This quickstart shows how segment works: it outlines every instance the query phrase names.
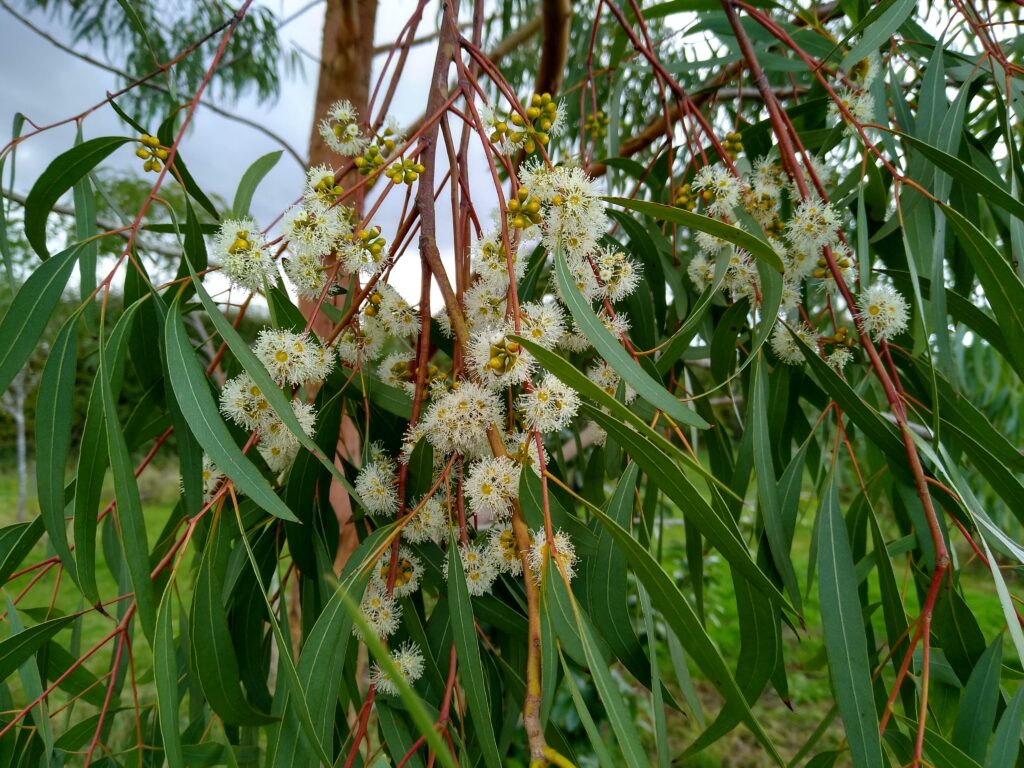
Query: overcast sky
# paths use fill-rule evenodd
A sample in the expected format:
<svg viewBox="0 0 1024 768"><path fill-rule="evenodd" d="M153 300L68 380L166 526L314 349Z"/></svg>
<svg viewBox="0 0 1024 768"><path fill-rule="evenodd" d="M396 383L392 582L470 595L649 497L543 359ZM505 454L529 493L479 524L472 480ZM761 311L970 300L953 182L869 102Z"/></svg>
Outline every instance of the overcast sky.
<svg viewBox="0 0 1024 768"><path fill-rule="evenodd" d="M118 88L117 78L52 46L0 8L0 146L9 142L15 112L22 112L39 125L73 116L103 99L107 91ZM255 130L200 107L180 149L200 187L230 201L243 171L258 157L280 147L274 141ZM312 123L317 71L315 62L305 60L305 75L285 76L277 103L260 105L254 98L244 99L234 107L238 113L262 122L305 156ZM251 211L260 222L270 222L301 193L304 171L286 152L259 189ZM429 44L413 48L391 110L403 126L421 116L436 47ZM74 126L56 128L21 144L18 150L15 189L24 194L52 159L73 144ZM319 55L324 8L321 2L281 30L283 46L295 43ZM393 41L415 5L414 0L385 0L377 17L376 43ZM85 138L125 134L125 126L107 105L90 116L84 124ZM71 32L60 20L45 14L31 14L32 21L62 42L71 43ZM419 264L411 260L396 272L397 287L405 293L418 293ZM308 5L308 0L258 0L284 18ZM378 218L389 241L400 211L401 197L394 194L395 206L383 208ZM140 173L140 162L126 149L115 153L105 165ZM424 15L419 34L432 31L437 8L430 7ZM443 253L450 236L443 214L439 218L439 240ZM102 59L102 51L88 50L91 55ZM377 57L377 70L385 57ZM475 153L479 164L483 154ZM21 10L17 0L11 2Z"/></svg>

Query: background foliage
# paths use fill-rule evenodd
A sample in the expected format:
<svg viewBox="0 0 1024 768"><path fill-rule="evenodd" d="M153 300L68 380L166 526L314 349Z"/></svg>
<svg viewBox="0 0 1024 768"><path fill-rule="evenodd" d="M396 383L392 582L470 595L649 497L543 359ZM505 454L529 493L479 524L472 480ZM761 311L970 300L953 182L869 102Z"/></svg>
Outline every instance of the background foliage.
<svg viewBox="0 0 1024 768"><path fill-rule="evenodd" d="M637 291L615 307L630 319L630 354L563 282L560 294L597 350L572 353L530 348L544 368L581 393L585 418L545 440L550 459L543 479L524 472L518 502L531 529L550 519L570 533L580 560L575 578L541 580L536 650L526 584L503 575L489 594L469 597L452 547L415 546L424 566L422 589L402 601L403 627L388 645L412 639L424 650L424 675L400 696L368 698L366 667L384 652L357 608L368 572L396 528L354 502L358 546L336 568L340 525L328 491L332 483L353 483L368 456L342 454L331 472L343 415L363 438L398 454L415 399L367 374L339 366L315 394L318 430L283 477L269 470L241 430L217 414L216 389L244 369L259 376L246 352L261 325L301 330L306 322L283 282L262 292L266 308L210 287L207 235L259 191L260 172L243 175L235 205L208 196L194 184L180 155L154 203L145 187L101 173L104 157L132 150L142 117L166 118L160 141L171 147L191 99L214 63L218 37L168 71L166 97L135 90L123 105L124 137L84 137L36 181L25 208L0 219L6 269L0 377L5 388L26 364L41 374L32 400L38 512L0 529L0 571L7 599L0 653L0 764L221 765L427 765L428 746L440 763L529 764L522 714L531 653L540 654L542 738L574 765L722 764L1020 766L1024 699L1020 605L1024 495L1019 409L1024 368L1024 295L1019 6L849 1L827 6L675 0L647 5L576 4L559 91L570 130L549 147L554 161L577 159L605 184L613 227L604 242L627 251L644 269ZM861 343L839 373L808 345L799 365L786 365L770 341L782 284L768 232L746 219L719 236L759 258L759 292L745 297L695 285L687 271L711 219L680 204L679 191L704 164L721 164L727 134L738 135L729 156L743 169L795 142L816 159L852 250L851 291L891 283L909 303L909 327L883 346L877 366ZM178 21L145 24L149 3L128 4L144 23L112 42L113 4L68 3L75 35L127 50L127 72L147 71L231 18L222 4L187 5ZM245 76L217 67L219 88L274 94L272 15L261 11L232 27L222 61L251 56ZM799 286L801 313L824 333L856 333L853 306L817 276ZM480 78L482 91L508 112L507 92L529 98L544 35L499 60L501 77ZM884 67L868 88L871 114L854 129L828 105L869 53ZM559 293L558 257L537 249L517 287L520 303ZM516 2L489 14L479 42L496 44L537 16L536 4ZM603 393L582 372L602 357L640 394L627 405L626 387ZM410 504L436 481L429 449L419 449L407 470ZM202 454L219 455L232 483L204 504ZM450 370L459 354L433 321L431 359ZM50 208L67 192L74 201L73 229L58 229ZM609 120L604 134L580 128L599 108ZM391 255L413 260L394 228ZM751 53L772 97L753 86ZM604 444L592 442L589 419L608 432ZM322 309L339 325L350 306ZM787 221L799 201L795 194L780 206ZM468 190L494 185L485 173ZM13 165L15 140L0 157Z"/></svg>

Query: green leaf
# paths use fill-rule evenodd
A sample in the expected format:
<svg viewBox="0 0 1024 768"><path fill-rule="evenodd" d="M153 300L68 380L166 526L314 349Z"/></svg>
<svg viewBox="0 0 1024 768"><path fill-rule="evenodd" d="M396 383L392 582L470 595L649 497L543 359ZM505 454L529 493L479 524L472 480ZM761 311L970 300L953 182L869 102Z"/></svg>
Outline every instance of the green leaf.
<svg viewBox="0 0 1024 768"><path fill-rule="evenodd" d="M679 328L664 344L655 365L659 373L664 374L668 372L679 358L683 355L693 339L712 304L713 299L720 289L725 273L724 268L719 276L716 272L716 279L700 295L691 308L686 320Z"/></svg>
<svg viewBox="0 0 1024 768"><path fill-rule="evenodd" d="M55 552L70 573L76 572L68 542L67 527L65 519L64 478L70 446L73 417L73 399L76 374L78 327L78 316L72 316L60 330L54 342L40 378L36 409L35 439L36 451L36 488L41 518Z"/></svg>
<svg viewBox="0 0 1024 768"><path fill-rule="evenodd" d="M91 387L85 422L78 451L79 459L75 476L75 488L73 530L76 563L75 576L83 595L94 605L100 599L96 576L96 530L105 474L109 461L107 442L103 387L108 383L114 400L119 396L122 384L130 329L141 303L137 302L128 307L119 319L104 345L104 367L107 372L107 382L101 382L98 376Z"/></svg>
<svg viewBox="0 0 1024 768"><path fill-rule="evenodd" d="M44 692L39 667L35 660L28 658L19 668L19 676L26 698L30 701L40 700L29 712L35 724L44 745L47 762L53 753L53 732L46 698L41 698ZM16 608L10 597L5 595L7 619L10 625L13 637L17 637L25 631Z"/></svg>
<svg viewBox="0 0 1024 768"><path fill-rule="evenodd" d="M191 652L194 669L207 701L212 709L229 725L260 725L272 722L276 719L256 709L248 702L242 689L238 661L231 637L223 596L225 576L230 550L225 518L219 516L214 518L207 545L196 578L191 615Z"/></svg>
<svg viewBox="0 0 1024 768"><path fill-rule="evenodd" d="M73 185L73 197L75 216L75 239L82 243L79 258L79 294L83 304L89 303L84 308L84 315L87 325L91 330L96 327L99 313L94 294L97 284L96 275L99 239L90 239L97 234L96 213L96 200L89 176L85 175ZM81 143L81 124L79 124L76 141Z"/></svg>
<svg viewBox="0 0 1024 768"><path fill-rule="evenodd" d="M523 337L513 336L514 340L520 343L534 356L544 369L553 373L563 382L580 394L586 402L594 402L649 439L654 441L673 458L701 473L711 482L728 492L729 488L698 462L679 451L650 428L645 421L614 397L608 394L599 386L557 353L546 349Z"/></svg>
<svg viewBox="0 0 1024 768"><path fill-rule="evenodd" d="M75 245L66 249L51 259L36 267L17 293L0 323L0 337L3 341L3 347L0 351L0 392L4 392L27 361L43 335L49 320L60 300L76 261L80 246Z"/></svg>
<svg viewBox="0 0 1024 768"><path fill-rule="evenodd" d="M972 671L962 694L957 718L952 735L952 743L977 762L983 763L994 724L1000 699L999 683L1002 654L1003 635L999 634L982 656Z"/></svg>
<svg viewBox="0 0 1024 768"><path fill-rule="evenodd" d="M606 361L640 396L675 420L687 425L705 428L710 426L689 407L685 406L667 391L662 384L650 376L629 354L618 340L614 338L594 313L589 304L580 293L563 254L557 253L555 259L555 268L561 293L579 328Z"/></svg>
<svg viewBox="0 0 1024 768"><path fill-rule="evenodd" d="M595 755L601 768L615 768L615 764L609 754L604 738L600 732L583 698L573 673L560 649L559 656L564 673L564 677L571 697Z"/></svg>
<svg viewBox="0 0 1024 768"><path fill-rule="evenodd" d="M119 147L134 140L127 137L102 137L82 142L54 159L35 183L27 196L25 204L24 227L25 237L43 260L48 258L46 227L48 215L61 196Z"/></svg>
<svg viewBox="0 0 1024 768"><path fill-rule="evenodd" d="M109 456L115 491L118 527L139 616L145 636L152 642L156 619L156 600L150 575L149 546L139 491L131 459L117 415L116 404L113 397L104 347L101 339L100 352L99 382L102 399Z"/></svg>
<svg viewBox="0 0 1024 768"><path fill-rule="evenodd" d="M268 512L282 519L294 522L297 518L274 492L269 483L238 447L221 417L210 391L205 374L196 357L184 327L179 302L176 298L169 309L165 326L165 341L170 386L183 415L196 438L211 459L235 484L239 490Z"/></svg>
<svg viewBox="0 0 1024 768"><path fill-rule="evenodd" d="M868 13L858 26L863 32L859 40L846 54L839 65L839 69L846 70L878 49L903 23L907 19L917 6L916 0L883 0Z"/></svg>
<svg viewBox="0 0 1024 768"><path fill-rule="evenodd" d="M954 228L976 272L995 317L999 319L1010 353L1008 361L1020 376L1024 377L1024 324L1024 284L1010 263L972 222L954 208L944 204L940 204L947 218Z"/></svg>
<svg viewBox="0 0 1024 768"><path fill-rule="evenodd" d="M172 613L174 590L172 585L165 590L158 609L153 644L153 653L154 677L156 685L156 700L165 756L169 768L179 768L184 765L179 717L179 695L177 655L174 642Z"/></svg>
<svg viewBox="0 0 1024 768"><path fill-rule="evenodd" d="M987 768L1013 768L1017 763L1017 758L1021 744L1021 733L1024 722L1024 687L1020 687L1005 710L997 728L990 752L988 756Z"/></svg>
<svg viewBox="0 0 1024 768"><path fill-rule="evenodd" d="M608 661L602 651L589 619L582 611L554 561L549 559L542 570L545 594L552 594L549 603L561 605L567 604L573 615L566 621L556 623L560 641L567 652L569 647L578 643L581 647L584 658L616 738L616 744L624 759L624 764L633 768L647 768L650 763L641 744L633 717L623 700L618 683L611 675Z"/></svg>
<svg viewBox="0 0 1024 768"><path fill-rule="evenodd" d="M329 764L331 760L319 738L317 729L313 722L305 696L305 690L300 680L293 660L290 636L285 636L281 629L266 586L260 573L260 569L245 531L241 510L236 505L235 514L241 540L251 565L260 596L262 597L275 639L277 643L279 670L283 672L284 680L301 727L313 748L315 756L324 764ZM282 602L282 613L285 610Z"/></svg>
<svg viewBox="0 0 1024 768"><path fill-rule="evenodd" d="M17 523L0 528L0 584L5 583L10 576L32 550L41 537L45 527L40 517L28 522Z"/></svg>
<svg viewBox="0 0 1024 768"><path fill-rule="evenodd" d="M768 736L756 719L726 663L685 596L659 562L652 557L627 530L620 526L603 512L592 510L598 520L614 537L625 554L638 578L648 591L652 603L702 671L731 707L740 714L741 718L777 764L782 765L782 760Z"/></svg>
<svg viewBox="0 0 1024 768"><path fill-rule="evenodd" d="M903 140L919 151L928 161L954 178L959 185L983 198L988 203L995 205L1020 219L1024 220L1024 203L969 164L915 136L898 131L893 131Z"/></svg>
<svg viewBox="0 0 1024 768"><path fill-rule="evenodd" d="M257 187L263 179L272 169L283 155L283 150L277 150L264 155L253 162L243 175L235 194L232 210L232 215L237 219L248 216L251 202Z"/></svg>
<svg viewBox="0 0 1024 768"><path fill-rule="evenodd" d="M449 750L441 738L433 720L427 713L421 700L396 667L389 653L362 615L359 605L343 590L339 590L338 594L365 644L370 654L394 683L403 701L416 728L425 739L430 749L436 754L437 762L449 768L457 768Z"/></svg>
<svg viewBox="0 0 1024 768"><path fill-rule="evenodd" d="M844 725L854 765L872 768L884 766L877 718L871 684L871 672L853 559L846 528L840 510L833 468L822 494L818 528L819 590L822 627L838 709Z"/></svg>
<svg viewBox="0 0 1024 768"><path fill-rule="evenodd" d="M800 591L789 550L789 537L786 533L772 459L774 447L768 424L769 396L767 379L768 373L765 357L761 354L753 371L751 384L752 396L747 416L749 429L753 430L753 448L754 464L757 475L757 493L760 509L773 562L798 613L802 613Z"/></svg>
<svg viewBox="0 0 1024 768"><path fill-rule="evenodd" d="M220 219L217 209L213 203L197 184L185 165L179 145L169 169L174 177L179 178L186 192L216 220ZM175 141L174 131L176 119L180 113L176 109L158 128L157 136L163 146L170 147Z"/></svg>
<svg viewBox="0 0 1024 768"><path fill-rule="evenodd" d="M311 720L320 743L330 744L339 689L341 685L348 644L352 635L352 625L339 592L344 590L356 593L366 584L365 564L378 562L377 551L393 528L386 526L375 531L367 537L351 555L345 565L338 583L333 585L330 598L304 642L298 661L297 672ZM281 768L304 765L317 759L312 748L299 739L302 727L289 696L285 704L280 731L268 758L268 763Z"/></svg>
<svg viewBox="0 0 1024 768"><path fill-rule="evenodd" d="M448 555L448 600L453 638L460 670L462 686L466 694L477 740L481 747L485 763L491 768L499 768L502 764L494 734L489 697L476 632L471 599L461 561L459 546L452 532L449 538Z"/></svg>
<svg viewBox="0 0 1024 768"><path fill-rule="evenodd" d="M626 559L609 532L602 527L598 532L595 557L583 559L587 569L593 571L585 581L588 611L597 626L601 628L605 640L614 654L630 669L636 667L638 672L649 663L644 656L630 619L627 604L628 597ZM639 466L631 461L622 474L612 498L607 504L607 514L623 528L628 528L631 520Z"/></svg>
<svg viewBox="0 0 1024 768"><path fill-rule="evenodd" d="M784 266L780 257L769 243L739 227L683 209L656 203L615 197L606 197L607 202L642 213L648 216L701 231L728 242L745 250L780 274L784 273Z"/></svg>
<svg viewBox="0 0 1024 768"><path fill-rule="evenodd" d="M10 636L0 643L0 680L5 680L54 636L58 632L75 620L76 616L72 615L52 619L32 626Z"/></svg>
<svg viewBox="0 0 1024 768"><path fill-rule="evenodd" d="M8 284L11 290L15 290L15 283L12 258L11 239L8 234L7 221L8 206L3 201L3 195L0 194L0 254L3 259ZM20 112L16 112L13 119L11 136L13 145L10 154L13 163L18 144L13 144L13 141L18 139L25 122L25 116ZM8 155L0 153L0 193L3 186L2 180L3 170ZM11 182L13 187L13 167L12 165Z"/></svg>
<svg viewBox="0 0 1024 768"><path fill-rule="evenodd" d="M788 606L779 590L754 562L741 537L735 521L728 513L709 504L657 443L629 428L599 409L585 403L583 407L585 412L608 432L609 436L624 448L658 486L696 525L708 542L720 551L725 560L747 579L759 592Z"/></svg>

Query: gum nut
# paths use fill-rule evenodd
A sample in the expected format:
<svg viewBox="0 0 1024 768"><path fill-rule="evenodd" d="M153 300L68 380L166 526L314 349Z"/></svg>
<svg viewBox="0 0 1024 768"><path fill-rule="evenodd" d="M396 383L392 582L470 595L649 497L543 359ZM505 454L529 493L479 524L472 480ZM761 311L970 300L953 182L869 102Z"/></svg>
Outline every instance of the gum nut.
<svg viewBox="0 0 1024 768"><path fill-rule="evenodd" d="M142 159L147 159L150 157L150 153L146 148L140 147L135 152L136 156Z"/></svg>

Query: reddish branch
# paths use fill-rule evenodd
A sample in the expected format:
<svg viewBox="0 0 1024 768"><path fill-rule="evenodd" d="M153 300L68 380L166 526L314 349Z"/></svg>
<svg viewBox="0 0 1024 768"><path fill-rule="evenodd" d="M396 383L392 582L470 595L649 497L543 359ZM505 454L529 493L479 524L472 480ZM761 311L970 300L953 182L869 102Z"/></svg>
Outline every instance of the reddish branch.
<svg viewBox="0 0 1024 768"><path fill-rule="evenodd" d="M920 618L918 636L922 644L924 660L921 675L920 711L912 765L920 765L927 714L931 618L941 583L949 566L949 556L938 518L929 492L926 478L907 417L904 403L891 376L855 311L856 303L829 247L822 249L830 272L854 319L862 346L883 389L900 431L917 494L923 508L935 553L935 567ZM723 0L722 4L755 84L762 95L778 144L783 163L798 186L802 198L807 199L813 196L807 184L791 140L792 126L788 123L761 67L751 43L730 0ZM907 658L913 653L917 637L907 650ZM819 181L815 180L822 199L827 202ZM807 173L814 175L813 168L807 163ZM899 688L902 680L897 680L895 688Z"/></svg>

